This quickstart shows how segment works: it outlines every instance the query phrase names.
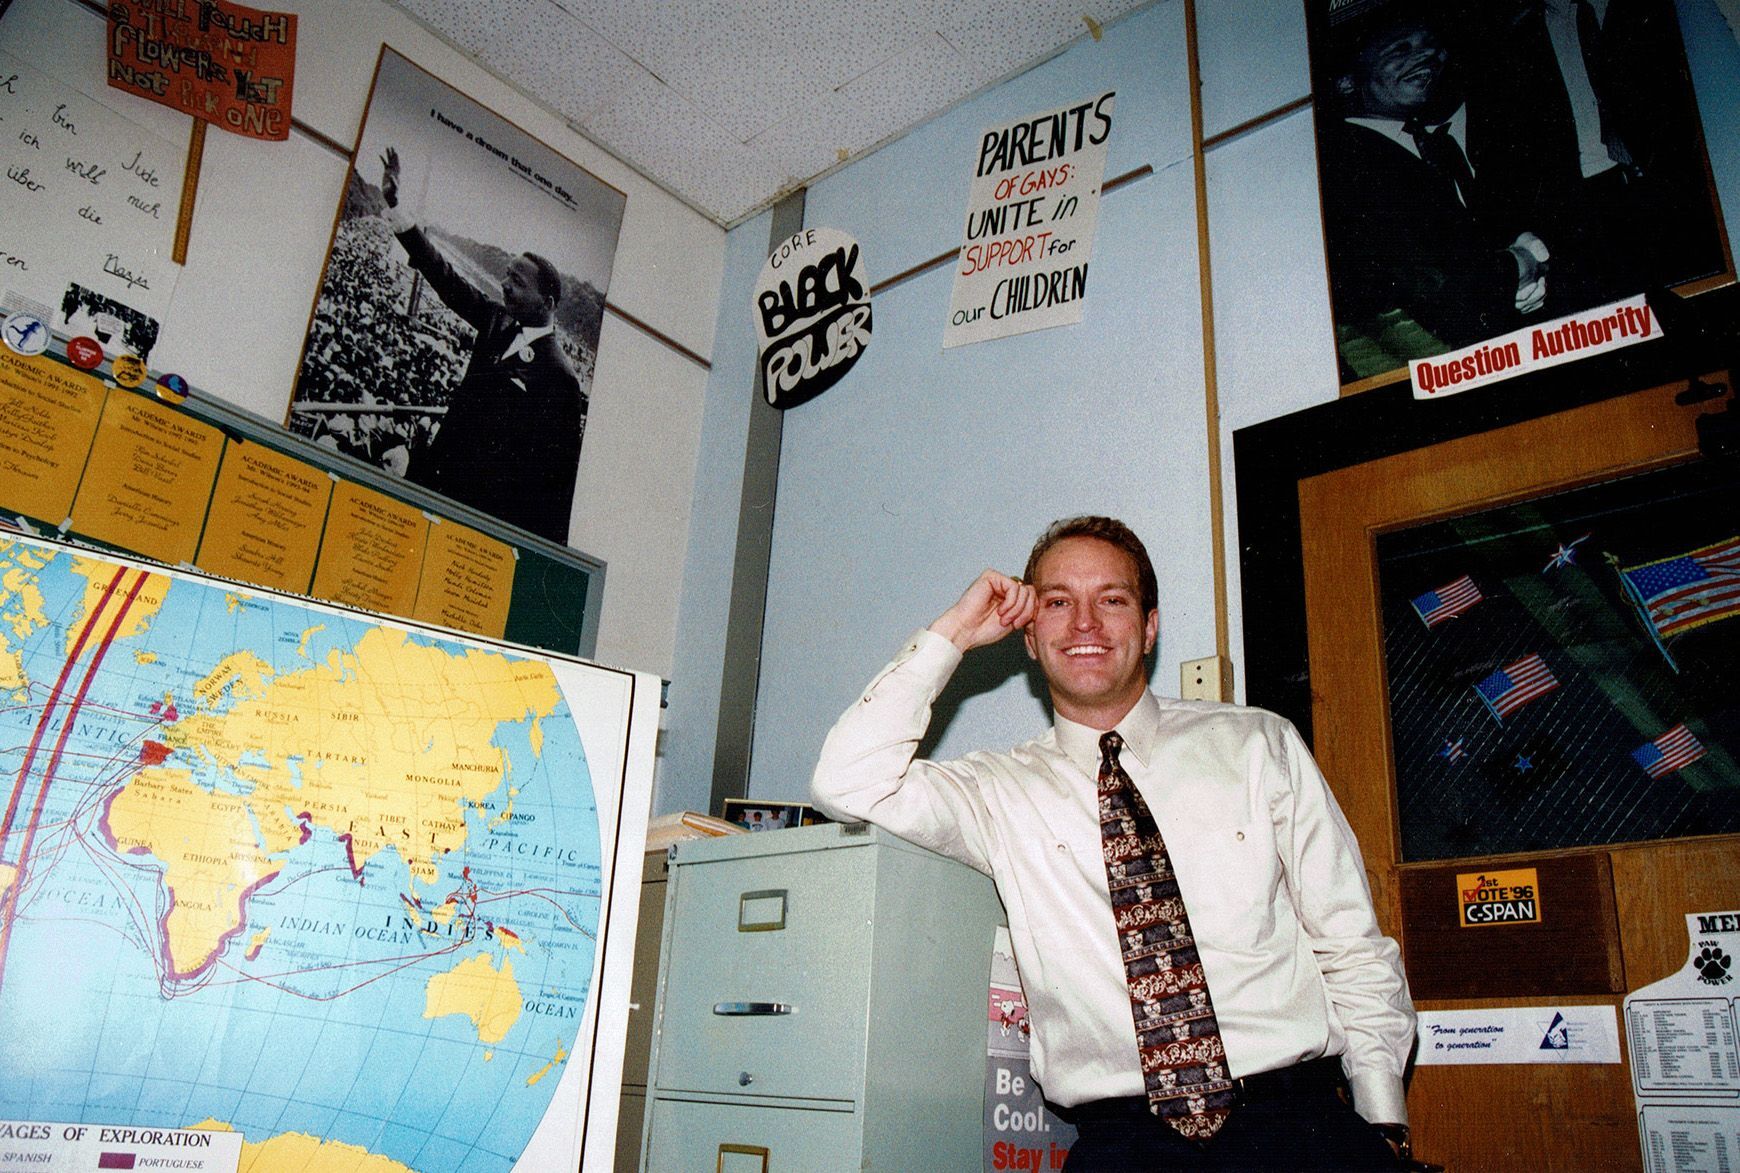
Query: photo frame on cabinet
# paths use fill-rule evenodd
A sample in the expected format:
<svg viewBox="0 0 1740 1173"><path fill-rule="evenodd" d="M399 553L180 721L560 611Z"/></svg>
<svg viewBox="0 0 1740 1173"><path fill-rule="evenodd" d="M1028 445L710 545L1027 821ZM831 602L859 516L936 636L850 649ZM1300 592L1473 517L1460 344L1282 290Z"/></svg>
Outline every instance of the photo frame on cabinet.
<svg viewBox="0 0 1740 1173"><path fill-rule="evenodd" d="M741 798L726 798L722 802L721 818L752 832L773 830L833 822L808 804L771 802Z"/></svg>

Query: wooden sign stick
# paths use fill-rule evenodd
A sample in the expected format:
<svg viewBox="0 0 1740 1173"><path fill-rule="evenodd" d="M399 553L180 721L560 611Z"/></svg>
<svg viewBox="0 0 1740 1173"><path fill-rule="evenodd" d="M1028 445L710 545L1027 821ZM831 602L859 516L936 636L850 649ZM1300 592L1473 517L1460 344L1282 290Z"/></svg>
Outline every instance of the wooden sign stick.
<svg viewBox="0 0 1740 1173"><path fill-rule="evenodd" d="M185 167L177 221L172 248L172 262L179 265L185 264L197 189L201 169L206 130L205 120L193 118Z"/></svg>

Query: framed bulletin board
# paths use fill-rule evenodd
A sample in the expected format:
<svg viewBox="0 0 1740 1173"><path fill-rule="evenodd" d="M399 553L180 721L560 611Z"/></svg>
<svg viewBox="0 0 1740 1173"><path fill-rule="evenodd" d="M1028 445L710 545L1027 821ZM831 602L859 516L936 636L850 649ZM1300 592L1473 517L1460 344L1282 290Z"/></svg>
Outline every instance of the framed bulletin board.
<svg viewBox="0 0 1740 1173"><path fill-rule="evenodd" d="M1710 603L1710 622L1676 628L1648 568L1697 561L1706 545L1679 526L1740 523L1737 458L1708 442L1731 426L1734 296L1724 289L1693 302L1703 312L1658 343L1440 402L1415 403L1403 387L1386 387L1236 432L1248 701L1291 717L1306 733L1361 844L1381 923L1399 941L1419 1008L1538 1006L1545 1000L1616 1006L1622 994L1677 970L1684 959L1686 911L1740 905L1733 696L1724 683L1734 639L1723 603ZM1456 1167L1613 1168L1613 1139L1634 1127L1629 1074L1617 1063L1552 1066L1419 1067L1409 1097L1420 1152ZM1484 876L1527 895L1511 924L1458 914ZM1458 1127L1473 1112L1490 1126ZM1696 750L1673 731L1695 729Z"/></svg>
<svg viewBox="0 0 1740 1173"><path fill-rule="evenodd" d="M46 352L28 357L0 349L0 446L11 474L0 479L0 516L36 531L247 583L583 658L595 654L605 570L603 561L528 533L209 397L171 375L117 369L108 358L87 372L66 360L65 340L57 337Z"/></svg>

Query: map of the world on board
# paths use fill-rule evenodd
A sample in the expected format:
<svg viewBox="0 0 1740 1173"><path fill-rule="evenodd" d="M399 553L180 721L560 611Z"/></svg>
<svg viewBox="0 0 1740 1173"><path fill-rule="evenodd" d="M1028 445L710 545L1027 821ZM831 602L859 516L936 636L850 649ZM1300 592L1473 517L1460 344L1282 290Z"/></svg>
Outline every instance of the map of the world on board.
<svg viewBox="0 0 1740 1173"><path fill-rule="evenodd" d="M243 1169L482 1170L511 1168L546 1114L587 1014L602 900L599 818L579 730L551 662L243 589L0 536L0 1120L95 1122L240 1132Z"/></svg>

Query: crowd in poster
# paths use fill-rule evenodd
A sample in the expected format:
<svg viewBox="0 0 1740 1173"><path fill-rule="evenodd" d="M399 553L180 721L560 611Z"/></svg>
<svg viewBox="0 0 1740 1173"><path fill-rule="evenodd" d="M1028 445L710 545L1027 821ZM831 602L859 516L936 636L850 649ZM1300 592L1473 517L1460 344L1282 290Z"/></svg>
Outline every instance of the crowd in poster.
<svg viewBox="0 0 1740 1173"><path fill-rule="evenodd" d="M624 195L389 49L384 48L304 346L289 423L295 431L540 536L565 543L605 296L624 204Z"/></svg>
<svg viewBox="0 0 1740 1173"><path fill-rule="evenodd" d="M1718 1173L1732 1168L1740 1153L1740 1036L1736 1035L1734 959L1740 952L1740 912L1687 913L1688 958L1680 971L1625 997L1624 1014L1645 1173Z"/></svg>
<svg viewBox="0 0 1740 1173"><path fill-rule="evenodd" d="M979 143L943 342L945 348L1081 321L1115 95L1107 94L984 131Z"/></svg>
<svg viewBox="0 0 1740 1173"><path fill-rule="evenodd" d="M0 316L20 311L69 332L97 337L108 351L149 354L180 270L169 261L182 172L181 150L72 87L5 52L0 54L0 163L6 174L0 197Z"/></svg>
<svg viewBox="0 0 1740 1173"><path fill-rule="evenodd" d="M246 137L277 141L287 140L291 127L297 23L295 14L263 11L222 0L111 0L108 6L108 84Z"/></svg>
<svg viewBox="0 0 1740 1173"><path fill-rule="evenodd" d="M1702 132L1671 0L1501 0L1313 0L1309 14L1323 212L1341 377L1346 383L1391 372L1417 358L1444 353L1661 287L1712 277L1727 270L1723 229L1709 184Z"/></svg>
<svg viewBox="0 0 1740 1173"><path fill-rule="evenodd" d="M782 242L772 251L753 292L765 400L773 407L787 409L809 401L838 382L854 366L868 344L873 326L868 281L858 243L840 230L808 227Z"/></svg>

